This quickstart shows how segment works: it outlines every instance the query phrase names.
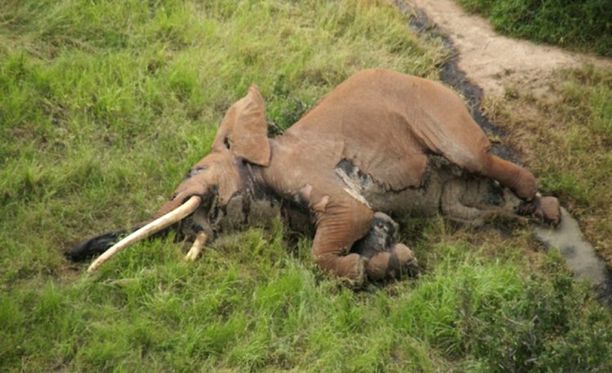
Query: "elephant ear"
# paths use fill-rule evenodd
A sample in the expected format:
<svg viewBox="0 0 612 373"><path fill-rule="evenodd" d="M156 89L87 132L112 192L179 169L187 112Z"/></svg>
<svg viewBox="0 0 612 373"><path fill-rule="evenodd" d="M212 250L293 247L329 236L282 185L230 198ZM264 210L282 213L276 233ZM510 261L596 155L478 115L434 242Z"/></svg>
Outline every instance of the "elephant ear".
<svg viewBox="0 0 612 373"><path fill-rule="evenodd" d="M262 166L268 166L270 161L270 147L267 135L267 124L265 114L265 103L257 87L253 84L249 89L247 95L232 105L226 114L220 126L213 144L213 150L229 149L236 156L241 157L250 162Z"/></svg>

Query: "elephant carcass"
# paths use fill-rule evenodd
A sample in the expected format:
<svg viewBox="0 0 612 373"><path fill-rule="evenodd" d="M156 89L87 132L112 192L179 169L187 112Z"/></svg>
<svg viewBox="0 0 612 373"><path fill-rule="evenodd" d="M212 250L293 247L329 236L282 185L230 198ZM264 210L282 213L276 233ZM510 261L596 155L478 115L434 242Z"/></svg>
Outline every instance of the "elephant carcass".
<svg viewBox="0 0 612 373"><path fill-rule="evenodd" d="M414 268L416 261L409 248L396 240L394 217L402 215L432 215L440 213L454 220L478 223L498 214L521 215L557 223L559 218L558 202L555 198L538 196L535 177L524 168L491 154L489 140L471 117L463 102L454 92L437 82L385 70L375 69L358 72L338 86L282 135L268 139L264 100L257 88L253 85L246 96L230 107L219 128L210 153L195 165L167 203L156 213L154 218L164 217L195 196L202 200L196 212L181 222L188 227L186 235L193 236L203 230L210 238L224 229L233 229L281 212L284 217L310 222L314 228L313 259L324 271L357 284L367 278L380 279L396 276ZM103 235L79 244L67 253L70 258L78 259L106 250L115 239L112 235Z"/></svg>

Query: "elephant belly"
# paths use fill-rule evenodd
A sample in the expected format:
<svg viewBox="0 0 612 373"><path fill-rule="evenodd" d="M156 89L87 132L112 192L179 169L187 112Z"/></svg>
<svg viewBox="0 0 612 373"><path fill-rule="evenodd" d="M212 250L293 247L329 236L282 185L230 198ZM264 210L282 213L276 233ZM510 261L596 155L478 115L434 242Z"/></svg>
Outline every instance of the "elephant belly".
<svg viewBox="0 0 612 373"><path fill-rule="evenodd" d="M445 183L454 177L460 177L461 172L442 157L438 156L429 156L428 165L419 187L410 187L399 190L385 188L384 181L375 180L372 176L363 172L349 160L342 160L336 167L336 175L341 179L345 186L345 191L368 205L375 211L381 211L392 215L429 216L436 215L440 210L440 201Z"/></svg>

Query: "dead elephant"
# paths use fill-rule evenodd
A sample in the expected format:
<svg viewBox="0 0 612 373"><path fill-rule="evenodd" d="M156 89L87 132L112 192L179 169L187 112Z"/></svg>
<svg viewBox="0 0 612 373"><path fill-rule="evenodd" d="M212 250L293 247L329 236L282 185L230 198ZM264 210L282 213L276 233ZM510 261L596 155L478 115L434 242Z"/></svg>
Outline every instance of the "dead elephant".
<svg viewBox="0 0 612 373"><path fill-rule="evenodd" d="M108 251L120 234L110 233L84 241L67 252L69 258L77 261L104 252L89 268L93 271L106 259L135 240L180 225L183 236L201 247L205 238L264 218L272 210L292 219L304 212L315 228L312 254L315 262L326 272L356 284L362 283L367 278L377 280L396 276L414 269L416 261L410 249L395 239L396 224L391 217L403 215L434 215L440 213L452 220L477 223L499 214L532 217L555 224L559 221L559 205L555 198L538 196L535 176L524 168L491 154L488 138L473 120L462 101L454 92L437 82L389 71L376 69L358 72L337 87L282 135L268 139L264 100L255 85L250 88L247 95L229 108L219 128L210 153L195 165L177 188L171 199L155 213L154 220L122 240Z"/></svg>

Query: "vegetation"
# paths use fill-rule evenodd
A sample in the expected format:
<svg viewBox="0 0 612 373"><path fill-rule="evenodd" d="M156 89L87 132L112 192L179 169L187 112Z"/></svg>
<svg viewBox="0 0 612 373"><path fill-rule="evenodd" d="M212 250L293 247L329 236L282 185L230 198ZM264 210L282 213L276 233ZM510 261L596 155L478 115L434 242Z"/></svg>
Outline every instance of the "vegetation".
<svg viewBox="0 0 612 373"><path fill-rule="evenodd" d="M588 66L578 70L560 71L542 80L518 83L508 88L505 99L487 103L488 114L498 123L503 123L509 130L509 140L514 143L515 148L523 149L525 162L539 175L539 181L544 188L560 198L579 220L590 240L612 268L612 192L610 175L612 175L612 70Z"/></svg>
<svg viewBox="0 0 612 373"><path fill-rule="evenodd" d="M572 280L555 254L539 254L526 229L513 226L511 236L492 228L472 232L447 226L443 221L407 221L404 234L424 265L422 277L353 292L321 274L311 263L308 238L302 238L296 247L287 245L282 223L269 230L254 229L219 240L196 264L182 262L182 246L170 237L139 244L114 259L95 276L85 276L83 268L64 261L61 249L84 236L130 225L149 216L167 196L189 166L206 152L225 109L255 81L265 95L271 127L281 132L326 92L357 69L376 66L434 78L443 54L438 45L425 45L410 33L398 11L381 1L183 1L8 0L0 3L0 307L0 366L8 371L194 370L381 370L402 371L611 370L612 314L594 301L585 286ZM576 108L578 116L589 104Z"/></svg>
<svg viewBox="0 0 612 373"><path fill-rule="evenodd" d="M489 18L496 30L509 35L562 46L577 50L595 52L608 57L612 56L612 8L607 0L600 0L573 1L568 0L457 0L468 11L478 13Z"/></svg>

